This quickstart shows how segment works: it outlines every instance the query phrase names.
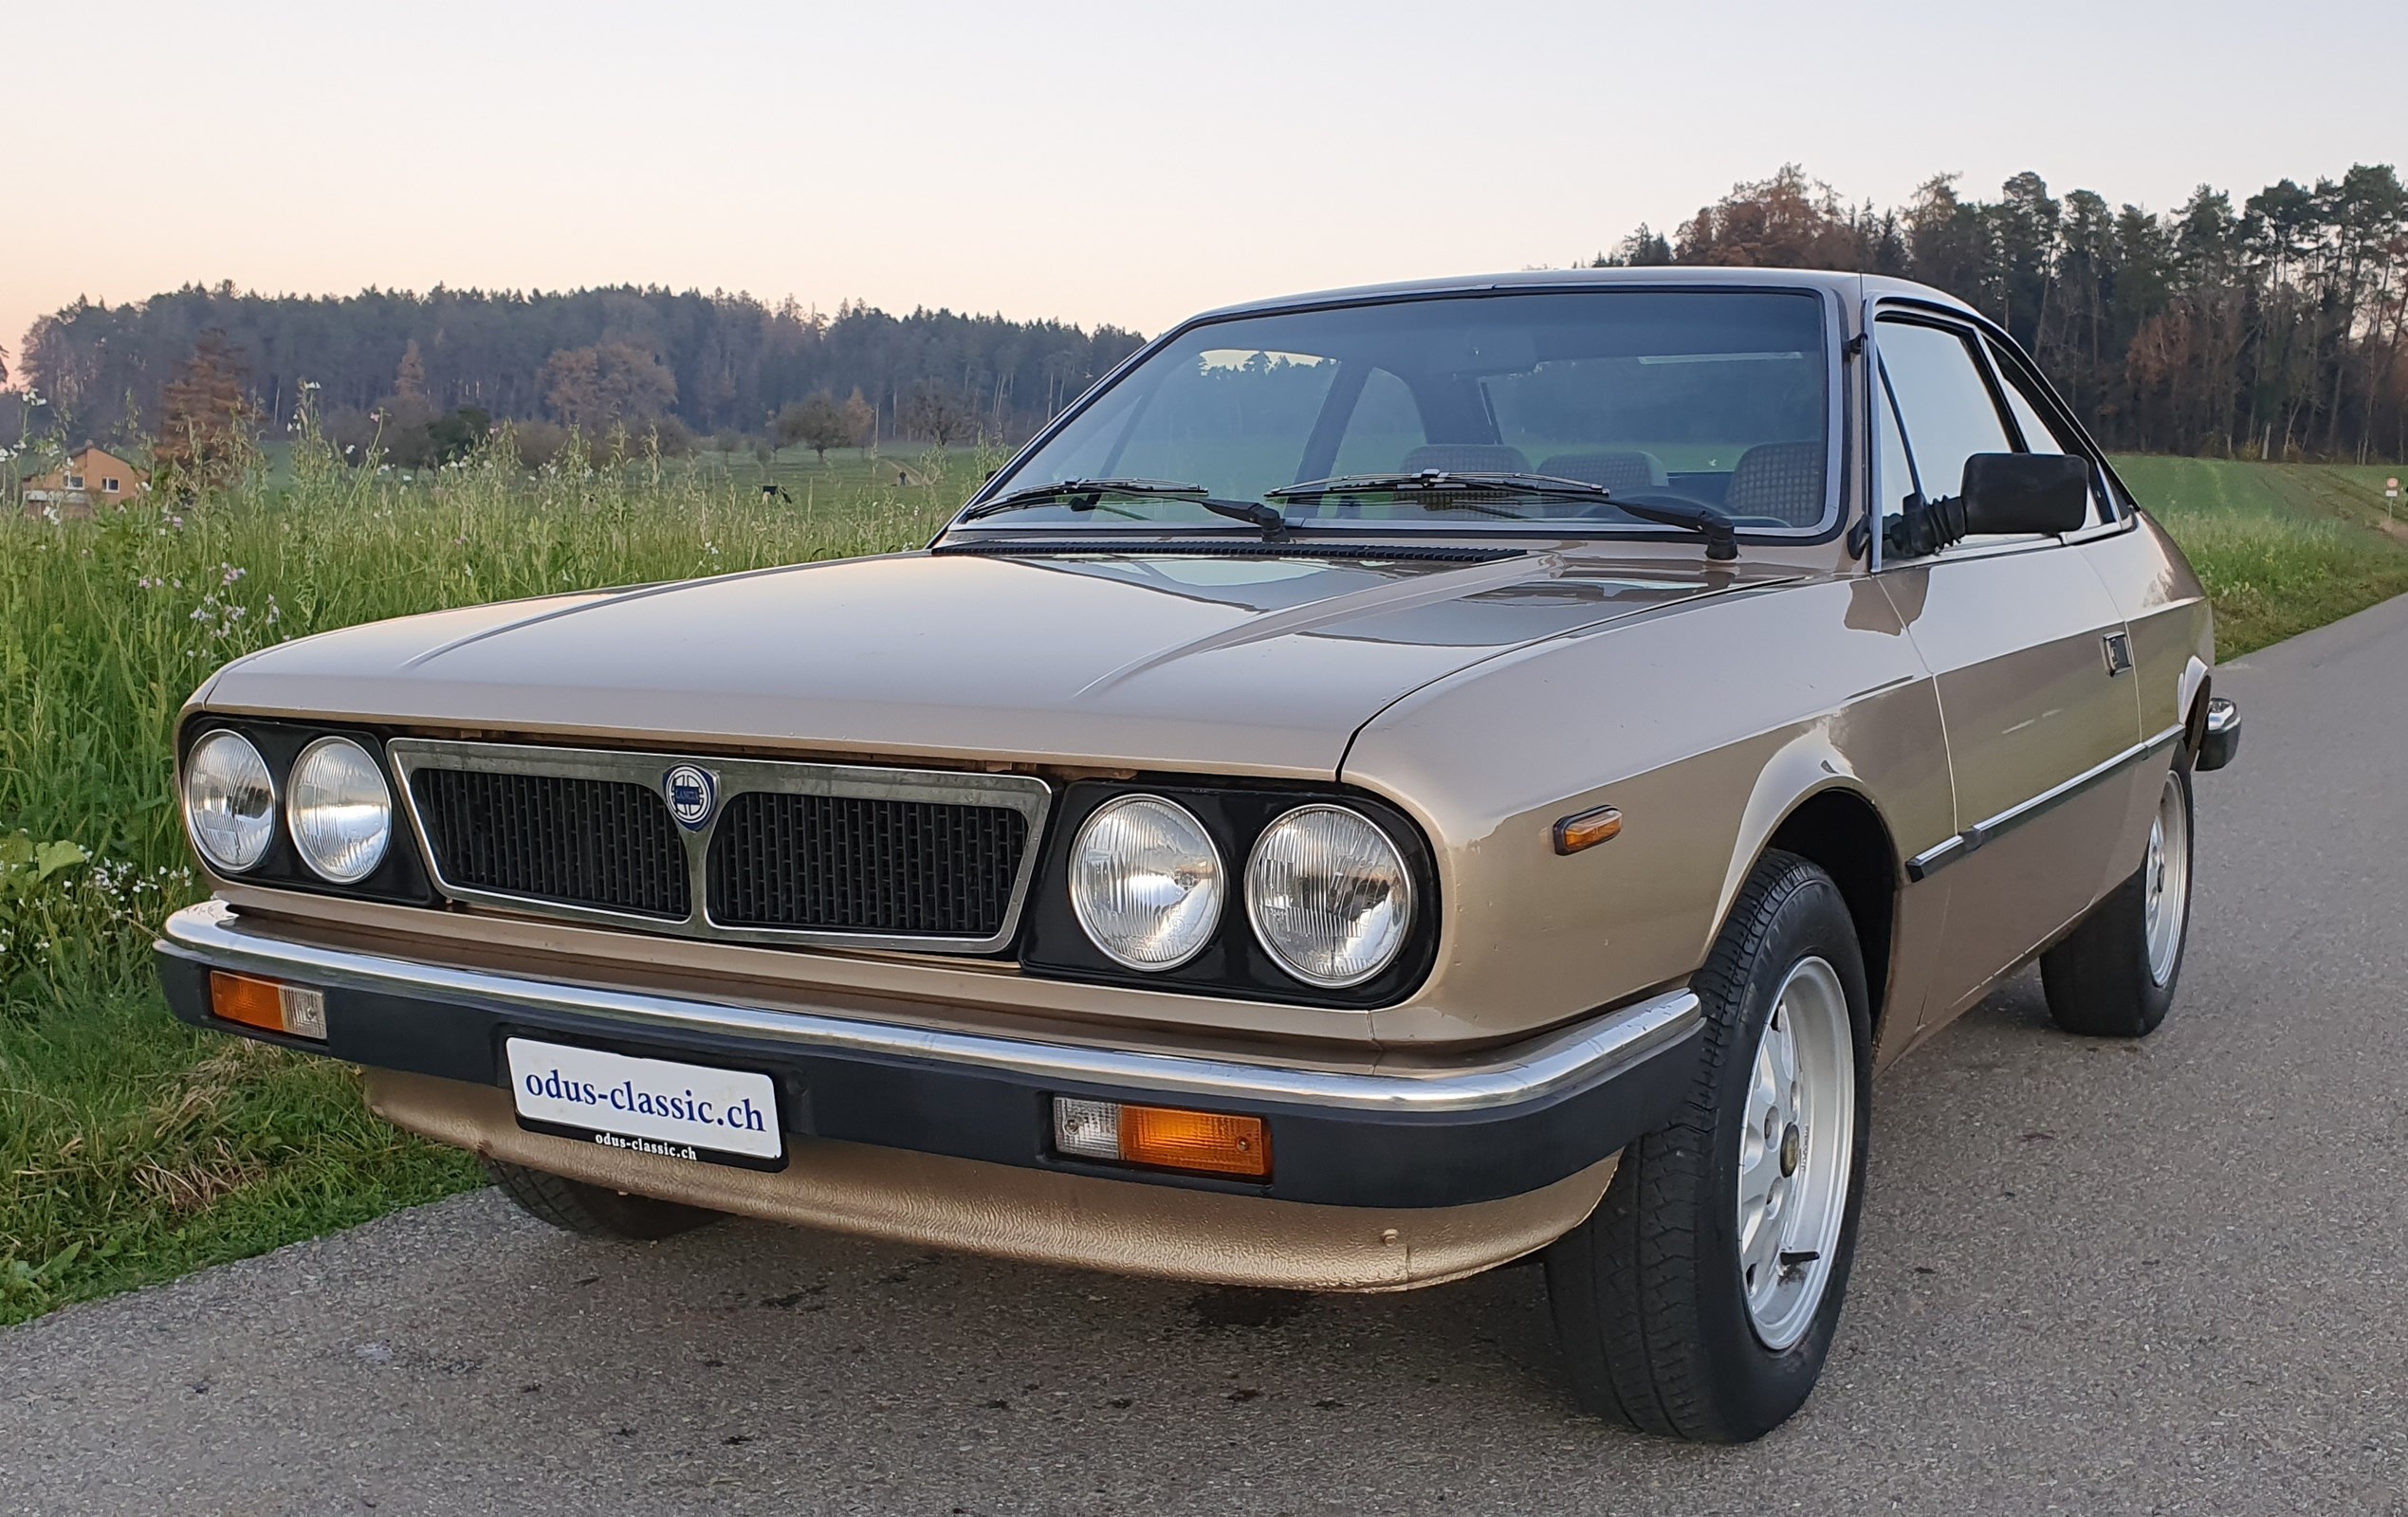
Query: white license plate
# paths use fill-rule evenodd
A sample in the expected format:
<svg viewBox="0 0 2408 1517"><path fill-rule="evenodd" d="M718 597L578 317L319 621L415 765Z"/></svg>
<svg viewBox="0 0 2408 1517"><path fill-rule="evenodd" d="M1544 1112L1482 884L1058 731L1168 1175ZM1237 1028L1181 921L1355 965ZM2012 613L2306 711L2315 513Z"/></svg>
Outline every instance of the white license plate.
<svg viewBox="0 0 2408 1517"><path fill-rule="evenodd" d="M523 1122L570 1131L605 1146L694 1160L738 1155L747 1160L777 1160L784 1153L774 1082L769 1076L511 1037L505 1045L516 1108Z"/></svg>

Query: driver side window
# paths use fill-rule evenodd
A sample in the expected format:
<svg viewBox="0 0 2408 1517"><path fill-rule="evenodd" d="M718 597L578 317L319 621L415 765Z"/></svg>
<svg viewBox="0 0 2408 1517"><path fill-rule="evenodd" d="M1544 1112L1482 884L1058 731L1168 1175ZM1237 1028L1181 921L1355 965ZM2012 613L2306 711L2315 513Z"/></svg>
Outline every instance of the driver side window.
<svg viewBox="0 0 2408 1517"><path fill-rule="evenodd" d="M1904 436L1915 487L1926 501L1960 495L1966 460L1975 454L2010 452L2017 450L1971 338L1950 328L1884 317L1877 324L1882 365ZM2037 539L2019 535L1976 534L1960 539L1958 549ZM1894 501L1905 491L1885 483L1884 511L1895 515ZM1885 477L1890 463L1884 452Z"/></svg>
<svg viewBox="0 0 2408 1517"><path fill-rule="evenodd" d="M1921 489L1928 500L1960 493L1965 460L1975 453L2013 451L2013 446L1988 384L1967 341L1956 333L1932 326L1884 319L1880 324L1879 340L1883 363L1903 425Z"/></svg>

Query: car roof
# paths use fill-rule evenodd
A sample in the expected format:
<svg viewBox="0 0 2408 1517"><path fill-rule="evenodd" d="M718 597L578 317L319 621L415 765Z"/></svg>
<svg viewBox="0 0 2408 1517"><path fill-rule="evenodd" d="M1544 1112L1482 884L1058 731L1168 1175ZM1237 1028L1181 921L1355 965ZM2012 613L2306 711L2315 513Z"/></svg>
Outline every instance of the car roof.
<svg viewBox="0 0 2408 1517"><path fill-rule="evenodd" d="M1969 312L1973 309L1955 297L1929 286L1894 277L1836 271L1769 267L1656 265L1644 267L1542 269L1354 286L1244 302L1205 311L1181 324L1293 309L1456 295L1473 295L1514 291L1619 287L1744 288L1821 289L1849 299L1886 295L1918 300Z"/></svg>

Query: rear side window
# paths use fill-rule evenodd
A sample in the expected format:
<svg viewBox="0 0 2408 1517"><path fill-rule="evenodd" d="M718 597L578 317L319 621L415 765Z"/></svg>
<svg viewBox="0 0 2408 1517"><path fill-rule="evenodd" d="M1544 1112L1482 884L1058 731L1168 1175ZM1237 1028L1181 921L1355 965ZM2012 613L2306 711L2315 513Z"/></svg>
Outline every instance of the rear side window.
<svg viewBox="0 0 2408 1517"><path fill-rule="evenodd" d="M2018 365L1993 341L1988 344L1994 372L1999 375L2009 410L2024 441L2026 451L2081 456L2084 450L2072 437L2049 419L2049 413ZM2101 509L2101 491L2093 469L2094 481L2090 494L2089 516L2094 523L2112 518Z"/></svg>
<svg viewBox="0 0 2408 1517"><path fill-rule="evenodd" d="M2008 407L2016 423L2028 451L2046 453L2073 454L2080 451L2071 438L2059 432L2048 419L2012 360L1992 342L1990 346L1994 365L2002 382Z"/></svg>

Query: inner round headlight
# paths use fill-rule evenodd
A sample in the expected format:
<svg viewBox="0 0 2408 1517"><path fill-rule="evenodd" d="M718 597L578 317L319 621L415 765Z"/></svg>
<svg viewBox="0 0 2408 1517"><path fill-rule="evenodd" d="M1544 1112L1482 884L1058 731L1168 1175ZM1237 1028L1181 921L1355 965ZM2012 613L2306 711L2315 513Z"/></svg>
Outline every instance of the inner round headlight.
<svg viewBox="0 0 2408 1517"><path fill-rule="evenodd" d="M392 797L377 761L358 743L341 737L326 737L310 743L296 761L289 782L286 821L297 850L312 870L334 884L354 884L370 875L383 860L392 836Z"/></svg>
<svg viewBox="0 0 2408 1517"><path fill-rule="evenodd" d="M1356 985L1377 975L1393 961L1406 941L1412 915L1412 883L1405 860L1388 834L1361 813L1336 805L1308 805L1287 812L1264 831L1253 850L1246 875L1248 913L1259 940L1287 972L1314 986L1333 989Z"/></svg>
<svg viewBox="0 0 2408 1517"><path fill-rule="evenodd" d="M184 812L193 844L210 865L230 874L253 868L267 852L273 839L276 795L273 777L264 758L249 740L234 731L220 729L202 738L188 755L184 783Z"/></svg>
<svg viewBox="0 0 2408 1517"><path fill-rule="evenodd" d="M1075 916L1091 940L1107 956L1130 969L1166 971L1187 962L1205 946L1220 922L1224 888L1221 860L1209 835L1194 815L1173 802L1155 796L1130 795L1110 801L1089 816L1075 839L1069 863L1069 890Z"/></svg>

